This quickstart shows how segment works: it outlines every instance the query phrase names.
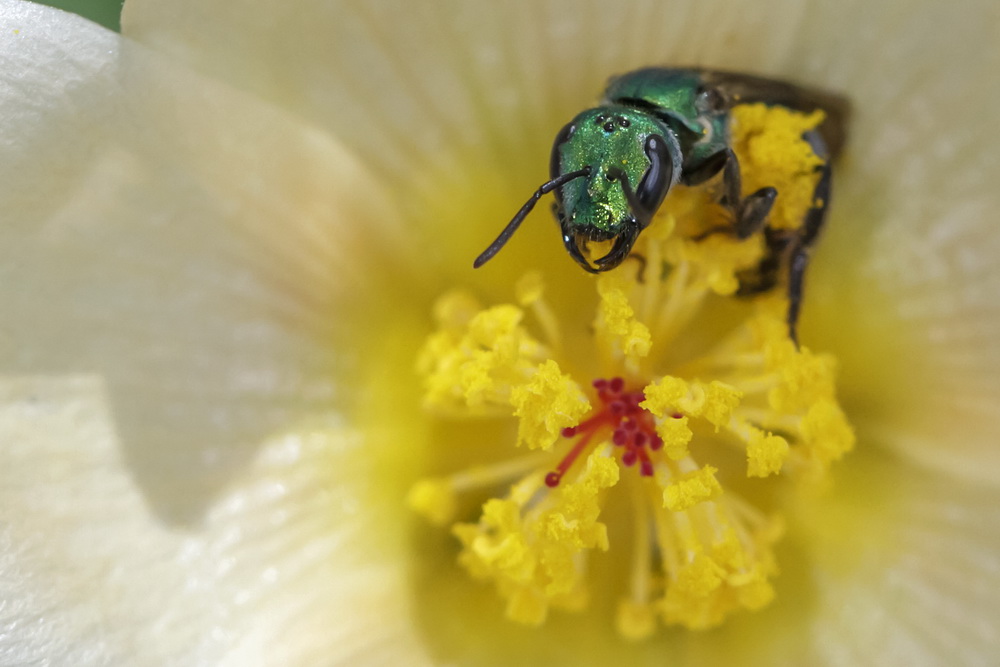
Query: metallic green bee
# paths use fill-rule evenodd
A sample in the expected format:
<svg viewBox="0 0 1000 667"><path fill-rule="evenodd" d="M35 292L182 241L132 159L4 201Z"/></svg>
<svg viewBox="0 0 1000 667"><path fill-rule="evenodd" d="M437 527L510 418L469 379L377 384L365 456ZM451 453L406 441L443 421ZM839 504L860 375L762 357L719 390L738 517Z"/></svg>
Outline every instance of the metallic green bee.
<svg viewBox="0 0 1000 667"><path fill-rule="evenodd" d="M543 194L554 193L554 210L567 252L588 272L597 273L615 268L628 257L640 232L647 227L673 185L697 185L722 172L722 203L732 214L732 225L724 231L742 239L764 232L768 251L757 272L741 286L741 295L766 291L777 285L779 270L787 266L789 301L788 321L790 336L794 340L809 250L823 225L830 194L830 163L844 143L848 104L838 96L752 75L697 69L645 68L611 79L601 105L580 113L558 133L551 151L550 179L531 196L497 238L474 262L476 269L492 258L507 242ZM778 193L774 187L764 187L743 198L739 163L730 145L729 122L733 105L760 103L806 112L821 109L827 114L824 123L804 136L823 163L813 199L816 203L796 230L781 232L768 228L767 217ZM614 241L609 253L591 262L585 255L588 242Z"/></svg>

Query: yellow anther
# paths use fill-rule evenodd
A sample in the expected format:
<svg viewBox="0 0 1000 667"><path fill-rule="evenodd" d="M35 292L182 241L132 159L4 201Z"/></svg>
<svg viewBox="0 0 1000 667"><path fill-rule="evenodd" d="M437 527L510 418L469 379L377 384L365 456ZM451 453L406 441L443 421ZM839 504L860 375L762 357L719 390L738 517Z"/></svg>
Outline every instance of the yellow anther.
<svg viewBox="0 0 1000 667"><path fill-rule="evenodd" d="M757 428L751 428L751 436L747 446L747 454L748 464L747 475L751 477L763 477L779 473L789 453L789 444L783 437L767 433Z"/></svg>
<svg viewBox="0 0 1000 667"><path fill-rule="evenodd" d="M407 502L410 508L423 516L434 525L444 526L454 519L456 500L454 490L448 480L434 479L423 479L413 486L407 497Z"/></svg>
<svg viewBox="0 0 1000 667"><path fill-rule="evenodd" d="M599 521L601 492L617 483L619 473L616 461L601 453L594 453L588 459L584 470L576 481L565 484L548 496L544 508L523 518L520 505L512 499L487 501L479 524L457 524L453 530L464 546L459 559L474 577L495 580L499 593L508 600L507 613L512 620L531 624L543 621L549 606L565 608L581 604L585 599L581 584L582 573L577 566L577 556L586 549L608 549L607 528Z"/></svg>
<svg viewBox="0 0 1000 667"><path fill-rule="evenodd" d="M575 425L590 411L590 404L575 381L567 375L563 374L555 361L549 360L539 366L533 378L527 383L514 387L511 392L511 403L514 408L514 415L519 418L518 444L534 449L549 449L558 439L563 428Z"/></svg>
<svg viewBox="0 0 1000 667"><path fill-rule="evenodd" d="M739 404L743 393L739 389L719 381L712 381L706 387L704 393L704 401L699 414L709 421L717 431L728 423L733 412Z"/></svg>
<svg viewBox="0 0 1000 667"><path fill-rule="evenodd" d="M666 376L655 383L648 385L644 390L646 400L639 405L659 417L664 417L676 410L677 405L689 395L689 384L680 378Z"/></svg>
<svg viewBox="0 0 1000 667"><path fill-rule="evenodd" d="M515 285L515 293L518 303L523 307L527 307L541 299L544 292L544 283L541 274L536 271L532 271L525 274L519 279Z"/></svg>
<svg viewBox="0 0 1000 667"><path fill-rule="evenodd" d="M453 294L441 300L436 309L443 327L428 339L418 358L417 368L425 377L425 402L429 407L451 409L508 406L512 388L531 380L535 373L536 366L547 358L548 351L521 326L523 312L514 305L498 306L476 312L470 311L471 303L460 295Z"/></svg>
<svg viewBox="0 0 1000 667"><path fill-rule="evenodd" d="M669 459L676 461L686 458L689 454L688 446L694 435L688 425L688 417L675 418L668 417L657 421L656 431L663 441L663 451Z"/></svg>
<svg viewBox="0 0 1000 667"><path fill-rule="evenodd" d="M656 609L651 603L638 603L631 600L622 600L619 604L616 617L616 629L623 638L634 641L648 638L656 631Z"/></svg>
<svg viewBox="0 0 1000 667"><path fill-rule="evenodd" d="M854 432L840 407L833 400L821 400L811 407L803 420L801 427L804 440L812 456L825 466L838 459L853 448L855 441Z"/></svg>
<svg viewBox="0 0 1000 667"><path fill-rule="evenodd" d="M626 357L634 359L648 355L651 347L651 336L648 327L637 319L626 289L634 281L622 276L620 272L602 275L597 281L598 293L601 299L595 325L596 329L606 337L613 351Z"/></svg>
<svg viewBox="0 0 1000 667"><path fill-rule="evenodd" d="M707 465L700 469L684 475L669 484L663 494L664 507L672 511L679 511L686 510L702 502L719 497L723 492L722 488L715 476L717 469L711 466Z"/></svg>
<svg viewBox="0 0 1000 667"><path fill-rule="evenodd" d="M454 290L440 297L435 303L433 309L434 318L440 328L454 332L460 331L466 327L471 319L482 310L480 303L470 294L461 290Z"/></svg>
<svg viewBox="0 0 1000 667"><path fill-rule="evenodd" d="M646 400L640 405L655 415L664 417L676 412L693 417L703 417L713 425L717 431L728 422L733 411L739 404L742 394L740 390L723 382L713 381L707 384L700 382L686 382L679 378L668 376L645 388Z"/></svg>

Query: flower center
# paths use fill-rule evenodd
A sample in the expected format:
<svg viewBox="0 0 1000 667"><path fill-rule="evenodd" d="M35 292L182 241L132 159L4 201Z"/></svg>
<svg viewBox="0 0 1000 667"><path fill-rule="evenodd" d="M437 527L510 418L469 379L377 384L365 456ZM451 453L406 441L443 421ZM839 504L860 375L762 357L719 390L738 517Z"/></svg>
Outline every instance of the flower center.
<svg viewBox="0 0 1000 667"><path fill-rule="evenodd" d="M616 447L621 449L620 460L625 467L633 467L638 461L640 475L650 477L655 471L649 454L663 448L663 441L656 432L653 415L639 405L646 398L641 391L626 391L624 378L618 377L611 379L598 379L591 383L601 404L594 414L578 425L564 428L561 435L565 438L579 438L575 444L554 470L546 475L545 484L551 488L558 486L564 475L582 453L603 433L610 431L610 440Z"/></svg>
<svg viewBox="0 0 1000 667"><path fill-rule="evenodd" d="M654 633L656 620L693 629L712 628L738 609L759 609L773 598L772 578L778 573L773 548L782 531L782 519L762 500L779 496L766 488L788 478L809 482L823 478L829 465L853 447L854 435L836 399L833 359L796 346L788 337L787 300L782 294L767 295L720 318L707 304L733 304L741 276L760 267L764 251L761 238L700 234L722 223L711 192L680 189L635 246L644 259L637 271L621 268L596 278L596 313L590 326L566 326L545 298L541 275L530 273L516 285L517 303L484 308L472 296L458 291L443 296L435 308L438 329L428 338L417 364L425 383L425 407L442 418L512 415L517 421L517 444L530 450L529 454L419 482L411 491L408 503L436 525L452 523L461 493L486 497L478 520L451 526L462 547L457 560L475 578L493 582L511 620L540 625L552 609L577 610L586 605L588 560L594 553L612 550L612 536L632 535L631 549L617 543L611 558L630 553L626 592L616 613L620 634L637 639ZM563 368L580 367L561 352L591 346L604 372L592 384L592 399ZM610 528L602 520L609 502L629 502L628 526ZM811 193L812 167L792 163L782 191L792 191L798 180ZM812 202L805 197L797 210L783 210L786 219L801 219ZM766 125L745 128L759 142L768 138ZM740 155L741 163L752 171L753 160ZM781 136L802 137L797 128Z"/></svg>

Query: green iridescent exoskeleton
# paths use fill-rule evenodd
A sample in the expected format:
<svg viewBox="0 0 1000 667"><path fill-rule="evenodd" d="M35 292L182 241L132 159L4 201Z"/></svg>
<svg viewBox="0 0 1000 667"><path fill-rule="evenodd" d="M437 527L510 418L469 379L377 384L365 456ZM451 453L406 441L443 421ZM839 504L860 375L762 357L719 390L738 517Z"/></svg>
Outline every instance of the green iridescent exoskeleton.
<svg viewBox="0 0 1000 667"><path fill-rule="evenodd" d="M739 164L730 144L730 110L738 104L762 103L807 112L822 108L826 117L821 125L804 136L821 162L820 175L813 198L816 203L794 234L765 234L769 250L761 276L747 291L764 291L776 283L774 266L788 267L789 329L793 341L808 253L824 222L830 191L830 163L843 146L848 106L845 100L835 95L753 75L698 69L644 68L611 79L600 104L577 115L558 133L552 149L549 179L525 203L492 244L475 260L474 267L482 266L504 246L543 194L553 193L564 246L573 259L588 272L597 273L618 267L629 255L641 231L648 226L674 184L697 185L722 172L721 202L731 213L732 225L723 231L744 239L767 228L767 217L778 194L774 187L764 187L743 197ZM586 256L589 242L614 241L606 255L592 260Z"/></svg>
<svg viewBox="0 0 1000 667"><path fill-rule="evenodd" d="M650 148L646 143L653 137L662 136L661 124L646 113L618 105L607 105L580 113L570 124L566 139L557 145L553 154L560 173L588 170L587 176L567 182L555 192L559 207L564 213L564 231L574 235L581 234L590 238L611 238L617 236L633 217L631 203L622 182L641 184L653 161L665 167L650 179L656 187L640 187L636 197L651 191L657 198L665 194L675 173L668 166L680 156L680 147L671 139L656 140L663 149ZM643 202L643 208L657 207L660 202ZM651 151L665 154L651 158L646 152Z"/></svg>

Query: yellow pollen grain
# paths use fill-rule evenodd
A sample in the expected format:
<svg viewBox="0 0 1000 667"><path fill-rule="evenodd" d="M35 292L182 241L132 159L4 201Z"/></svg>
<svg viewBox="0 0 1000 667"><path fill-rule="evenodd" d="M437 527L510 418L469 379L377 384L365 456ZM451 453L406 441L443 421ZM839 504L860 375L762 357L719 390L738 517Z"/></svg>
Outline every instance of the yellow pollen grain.
<svg viewBox="0 0 1000 667"><path fill-rule="evenodd" d="M687 416L704 418L715 427L716 431L728 423L733 410L737 407L743 394L740 390L723 382L713 381L707 384L697 381L689 383L679 378L668 376L644 389L646 400L639 405L659 417L666 417L675 411Z"/></svg>
<svg viewBox="0 0 1000 667"><path fill-rule="evenodd" d="M700 469L684 475L671 482L664 491L663 496L664 507L672 511L680 511L689 509L700 503L717 498L722 495L723 490L715 476L717 469L711 466L707 465Z"/></svg>
<svg viewBox="0 0 1000 667"><path fill-rule="evenodd" d="M743 392L734 387L719 381L712 380L707 386L704 393L704 402L700 414L714 426L717 432L720 428L728 423L731 415L740 403Z"/></svg>
<svg viewBox="0 0 1000 667"><path fill-rule="evenodd" d="M668 458L674 461L682 460L689 455L688 445L694 436L688 424L688 416L678 418L668 417L658 420L656 426L657 433L663 441L663 451Z"/></svg>
<svg viewBox="0 0 1000 667"><path fill-rule="evenodd" d="M688 262L700 268L703 281L712 292L723 296L733 295L738 289L740 285L738 274L742 271L755 267L763 257L765 250L763 238L756 236L743 240L723 234L716 234L699 241L689 240L681 240L674 245L667 258L676 263Z"/></svg>
<svg viewBox="0 0 1000 667"><path fill-rule="evenodd" d="M767 433L759 429L752 429L752 434L747 445L748 470L746 474L750 477L766 477L770 475L779 473L789 453L789 444L783 437Z"/></svg>
<svg viewBox="0 0 1000 667"><path fill-rule="evenodd" d="M530 381L511 390L511 404L514 408L514 414L519 420L518 445L525 445L532 449L550 449L560 436L563 429L577 424L591 409L590 403L574 380L562 372L556 362L550 359L541 364Z"/></svg>
<svg viewBox="0 0 1000 667"><path fill-rule="evenodd" d="M834 389L833 381L835 369L831 358L815 356L807 351L785 361L780 368L780 384L773 389L769 395L769 403L774 410L781 412L788 412L802 409L818 401L833 395Z"/></svg>
<svg viewBox="0 0 1000 667"><path fill-rule="evenodd" d="M474 303L459 293L446 295L434 309L441 328L428 338L418 357L417 370L424 378L425 404L428 408L457 411L466 408L482 411L508 406L513 388L531 380L535 376L537 366L549 356L546 348L533 338L522 325L523 311L515 305L503 305L477 311Z"/></svg>
<svg viewBox="0 0 1000 667"><path fill-rule="evenodd" d="M674 585L670 586L660 604L665 622L679 624L695 631L718 626L734 608L758 609L773 600L773 589L768 579L776 573L771 545L781 533L773 524L767 524L759 530L740 538L730 519L720 514L716 532L719 536L710 542L694 542L684 563L676 569Z"/></svg>
<svg viewBox="0 0 1000 667"><path fill-rule="evenodd" d="M595 328L603 334L611 348L612 355L622 355L627 358L636 359L648 356L652 341L649 328L637 319L626 289L630 286L630 280L624 277L622 272L600 275L597 285L600 302Z"/></svg>
<svg viewBox="0 0 1000 667"><path fill-rule="evenodd" d="M736 105L732 111L733 147L740 159L741 167L743 194L747 195L763 187L772 186L780 193L769 216L769 224L775 229L794 229L799 227L806 213L813 203L815 186L819 178L817 169L823 162L802 138L802 134L818 127L826 115L819 110L807 115L780 107L762 104Z"/></svg>
<svg viewBox="0 0 1000 667"><path fill-rule="evenodd" d="M855 443L854 432L841 408L833 400L822 400L811 406L802 423L803 439L809 444L812 455L825 465L838 459L853 448Z"/></svg>
<svg viewBox="0 0 1000 667"><path fill-rule="evenodd" d="M689 393L688 383L679 377L665 376L659 382L648 385L644 390L645 400L639 406L660 417L666 416L668 412L672 411L678 403L687 397Z"/></svg>
<svg viewBox="0 0 1000 667"><path fill-rule="evenodd" d="M582 588L582 573L576 565L581 553L594 549L606 550L609 546L606 525L599 521L601 495L619 481L619 467L604 448L591 454L577 479L566 482L546 497L544 505L523 515L521 506L512 499L491 499L484 504L482 516L477 524L457 524L452 531L464 545L458 561L476 578L493 580L500 595L507 599L507 617L522 623L535 624L543 621L550 607L577 608L586 601Z"/></svg>

